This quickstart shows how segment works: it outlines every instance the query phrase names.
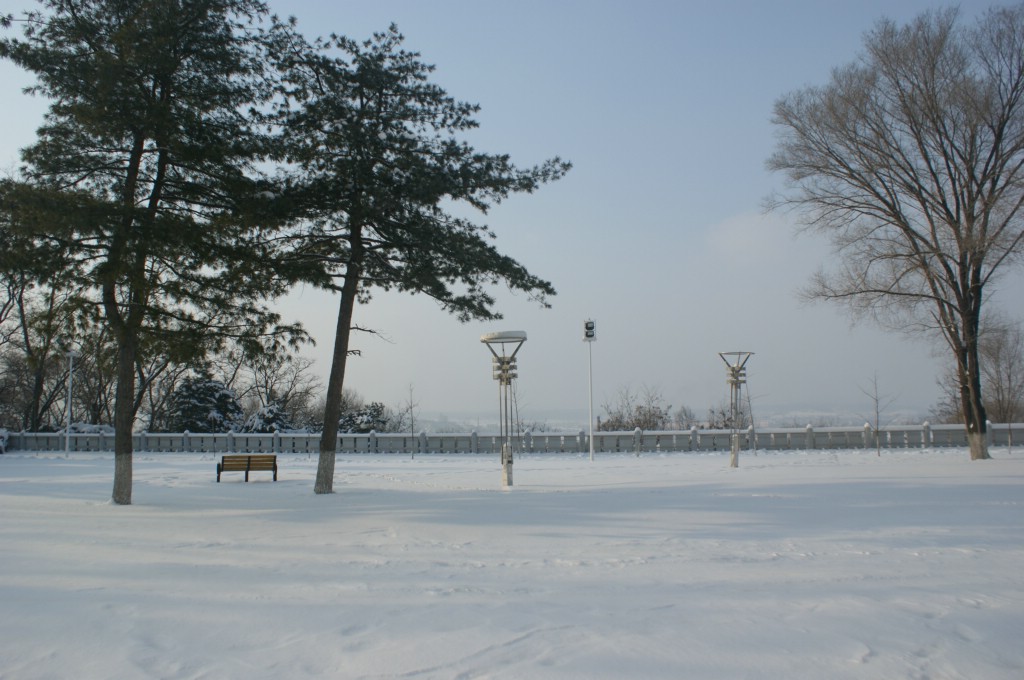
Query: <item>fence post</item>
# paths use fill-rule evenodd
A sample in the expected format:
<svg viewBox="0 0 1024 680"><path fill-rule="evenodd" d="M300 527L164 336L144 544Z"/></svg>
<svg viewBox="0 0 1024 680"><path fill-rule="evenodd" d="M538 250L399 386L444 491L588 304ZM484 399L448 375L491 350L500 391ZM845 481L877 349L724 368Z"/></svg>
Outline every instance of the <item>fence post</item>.
<svg viewBox="0 0 1024 680"><path fill-rule="evenodd" d="M371 429L371 430L368 434L368 452L377 453L378 451L378 443L377 434L375 430Z"/></svg>
<svg viewBox="0 0 1024 680"><path fill-rule="evenodd" d="M582 454L589 450L589 443L586 439L586 435L585 431L581 429L578 434L577 438L578 446L578 452Z"/></svg>
<svg viewBox="0 0 1024 680"><path fill-rule="evenodd" d="M524 452L531 453L533 452L533 436L531 430L525 431L523 436L524 444Z"/></svg>
<svg viewBox="0 0 1024 680"><path fill-rule="evenodd" d="M925 421L922 426L922 438L921 444L922 448L926 448L930 446L931 442L931 427L929 422Z"/></svg>
<svg viewBox="0 0 1024 680"><path fill-rule="evenodd" d="M186 429L182 434L182 452L190 452L189 432Z"/></svg>
<svg viewBox="0 0 1024 680"><path fill-rule="evenodd" d="M805 448L809 450L814 448L815 437L814 432L814 427L809 423L806 427L806 435Z"/></svg>
<svg viewBox="0 0 1024 680"><path fill-rule="evenodd" d="M994 439L993 434L992 424L990 420L986 420L986 434L987 446L992 448Z"/></svg>
<svg viewBox="0 0 1024 680"><path fill-rule="evenodd" d="M425 431L421 431L419 435L420 449L422 453L427 453L427 449L428 445L427 435Z"/></svg>
<svg viewBox="0 0 1024 680"><path fill-rule="evenodd" d="M642 444L643 432L640 427L636 427L633 434L635 454L638 458L641 451Z"/></svg>
<svg viewBox="0 0 1024 680"><path fill-rule="evenodd" d="M470 436L471 444L471 453L479 453L479 436L477 432L473 431Z"/></svg>

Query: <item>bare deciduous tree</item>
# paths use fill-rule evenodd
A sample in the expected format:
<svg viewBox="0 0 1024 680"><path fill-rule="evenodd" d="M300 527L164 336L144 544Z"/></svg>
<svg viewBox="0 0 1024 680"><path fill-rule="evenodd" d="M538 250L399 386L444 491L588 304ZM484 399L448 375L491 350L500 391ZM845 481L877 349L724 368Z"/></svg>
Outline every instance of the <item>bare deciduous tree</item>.
<svg viewBox="0 0 1024 680"><path fill-rule="evenodd" d="M664 398L658 390L644 385L638 393L627 387L621 388L617 394L615 402L601 405L608 417L603 421L599 421L598 429L604 431L615 431L632 430L636 428L647 431L668 429L671 424L671 406L664 405Z"/></svg>
<svg viewBox="0 0 1024 680"><path fill-rule="evenodd" d="M315 366L311 359L291 354L268 351L260 355L247 358L242 365L242 381L237 388L247 414L275 403L280 409L294 416L306 412L322 390L322 384L314 372Z"/></svg>
<svg viewBox="0 0 1024 680"><path fill-rule="evenodd" d="M18 353L8 353L4 359L10 376L15 376L12 381L18 394L15 398L21 411L21 429L32 431L54 428L63 422L63 409L56 410L55 406L65 394L66 362L63 357L64 346L68 343L72 315L67 293L55 285L41 285L34 288L22 284L17 290L15 310L18 327L17 337L9 343Z"/></svg>
<svg viewBox="0 0 1024 680"><path fill-rule="evenodd" d="M397 414L400 421L400 429L404 430L407 422L411 437L415 435L415 428L416 410L420 403L414 399L414 386L410 382L408 390L408 399L400 404L397 410Z"/></svg>
<svg viewBox="0 0 1024 680"><path fill-rule="evenodd" d="M983 381L983 397L987 414L992 422L1009 423L1024 421L1024 331L1019 323L1013 322L998 314L986 314L981 326L979 336L979 351ZM941 422L956 422L962 419L962 408L958 398L959 388L957 371L952 366L938 381L941 392L940 400L932 410L932 416Z"/></svg>
<svg viewBox="0 0 1024 680"><path fill-rule="evenodd" d="M770 205L796 207L805 216L807 228L829 235L841 263L836 272L819 272L807 293L814 298L841 302L903 332L923 330L943 338L954 361L972 459L988 458L978 335L985 288L1000 272L1019 260L1024 232L1021 211L1024 202L1024 5L988 11L974 26L963 26L956 10L927 12L904 27L883 19L865 36L865 51L856 63L835 69L828 84L791 92L776 103L773 119L781 135L767 167L786 174L793 190Z"/></svg>
<svg viewBox="0 0 1024 680"><path fill-rule="evenodd" d="M876 447L876 455L880 456L881 445L880 432L882 425L882 415L888 407L895 403L896 397L880 393L879 383L877 373L875 373L868 388L860 387L860 391L871 400L872 408L871 418L869 423L873 431L874 442Z"/></svg>
<svg viewBox="0 0 1024 680"><path fill-rule="evenodd" d="M17 293L17 284L15 280L0 274L0 346L7 344L17 331L15 324L7 321L11 318L12 312L16 309Z"/></svg>
<svg viewBox="0 0 1024 680"><path fill-rule="evenodd" d="M677 429L688 429L693 426L698 424L699 420L694 411L687 406L679 406L673 418L672 426Z"/></svg>
<svg viewBox="0 0 1024 680"><path fill-rule="evenodd" d="M1020 422L1024 417L1024 331L1018 323L1013 323L1001 317L986 317L980 343L984 395L987 412L993 422L1007 423Z"/></svg>
<svg viewBox="0 0 1024 680"><path fill-rule="evenodd" d="M739 403L739 409L733 418L731 402L727 399L716 406L709 407L705 426L709 429L745 429L753 423L749 410L749 403Z"/></svg>
<svg viewBox="0 0 1024 680"><path fill-rule="evenodd" d="M151 378L143 383L143 387L140 394L141 400L140 414L144 420L146 431L155 432L170 431L170 398L180 384L188 375L192 369L188 364L168 364L163 371L158 373L153 370L146 371Z"/></svg>

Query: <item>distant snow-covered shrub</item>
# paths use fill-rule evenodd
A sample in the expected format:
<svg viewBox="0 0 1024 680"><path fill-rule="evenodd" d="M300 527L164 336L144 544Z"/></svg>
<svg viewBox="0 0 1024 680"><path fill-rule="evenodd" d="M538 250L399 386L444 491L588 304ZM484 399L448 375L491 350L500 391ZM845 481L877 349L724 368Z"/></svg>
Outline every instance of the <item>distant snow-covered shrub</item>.
<svg viewBox="0 0 1024 680"><path fill-rule="evenodd" d="M243 423L243 413L236 394L222 382L206 376L185 379L172 395L170 400L168 424L170 431L206 432L211 433L237 430Z"/></svg>
<svg viewBox="0 0 1024 680"><path fill-rule="evenodd" d="M243 432L260 433L267 433L291 431L294 429L289 415L276 401L262 407L248 418L242 428Z"/></svg>

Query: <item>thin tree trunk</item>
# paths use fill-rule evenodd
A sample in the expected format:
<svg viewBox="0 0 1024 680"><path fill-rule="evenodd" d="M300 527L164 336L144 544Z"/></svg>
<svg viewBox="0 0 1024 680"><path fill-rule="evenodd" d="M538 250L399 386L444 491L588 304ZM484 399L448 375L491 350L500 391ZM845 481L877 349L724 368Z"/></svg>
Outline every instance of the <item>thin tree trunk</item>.
<svg viewBox="0 0 1024 680"><path fill-rule="evenodd" d="M33 432L37 432L41 430L42 422L42 407L46 368L44 362L35 357L29 358L29 365L33 367L32 372L33 381L32 385L31 400L27 413L27 417L22 421L27 423L27 430Z"/></svg>
<svg viewBox="0 0 1024 680"><path fill-rule="evenodd" d="M144 316L143 308L147 294L146 269L146 255L144 247L132 253L127 294L128 308L122 313L117 294L117 268L128 254L128 235L134 227L134 218L129 211L121 224L121 231L112 242L107 263L111 268L103 282L102 299L106 317L118 344L117 383L115 390L114 418L115 436L114 448L115 460L114 480L112 500L117 505L129 505L132 501L133 471L133 429L136 410L135 377L139 332ZM145 139L142 134L137 134L134 139L123 192L123 203L126 207L134 204ZM152 219L159 201L162 174L166 156L162 150L158 160L158 177L150 193L149 214Z"/></svg>
<svg viewBox="0 0 1024 680"><path fill-rule="evenodd" d="M316 494L332 494L337 446L338 423L341 413L342 396L352 324L352 320L361 274L364 252L360 230L356 227L352 231L350 257L342 289L331 369L328 383L323 428L320 444L320 452L314 490Z"/></svg>
<svg viewBox="0 0 1024 680"><path fill-rule="evenodd" d="M52 285L48 297L48 307L44 327L45 331L41 347L35 348L28 319L29 314L24 297L27 286L23 284L17 298L17 305L21 327L20 329L26 357L26 362L31 371L32 383L31 400L22 418L22 428L32 432L39 432L42 426L43 406L43 397L49 360L49 351L53 336L53 322L55 291Z"/></svg>

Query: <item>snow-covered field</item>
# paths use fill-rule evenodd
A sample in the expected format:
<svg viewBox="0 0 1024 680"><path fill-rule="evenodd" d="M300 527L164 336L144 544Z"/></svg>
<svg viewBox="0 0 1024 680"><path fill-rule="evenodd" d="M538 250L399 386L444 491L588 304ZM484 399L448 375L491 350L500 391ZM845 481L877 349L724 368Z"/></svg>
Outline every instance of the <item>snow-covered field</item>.
<svg viewBox="0 0 1024 680"><path fill-rule="evenodd" d="M965 450L773 453L743 454L739 469L730 469L726 453L654 455L522 456L515 463L515 488L503 490L496 456L338 456L335 495L312 494L316 458L282 456L280 482L260 472L246 485L236 472L215 483L214 456L136 454L134 506L111 506L112 455L0 455L0 678L35 678L743 678L1020 679L1024 672L1024 453L995 449L996 460L971 463Z"/></svg>

